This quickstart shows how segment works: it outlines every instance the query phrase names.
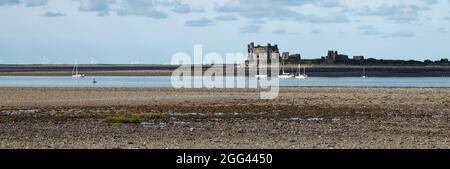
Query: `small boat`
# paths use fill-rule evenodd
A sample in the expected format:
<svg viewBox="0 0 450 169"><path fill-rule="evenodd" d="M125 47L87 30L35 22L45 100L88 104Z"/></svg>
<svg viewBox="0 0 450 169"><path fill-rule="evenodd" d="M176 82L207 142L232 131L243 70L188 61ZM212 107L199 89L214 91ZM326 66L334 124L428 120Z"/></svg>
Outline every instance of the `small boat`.
<svg viewBox="0 0 450 169"><path fill-rule="evenodd" d="M297 79L306 79L307 77L307 75L300 75L295 77Z"/></svg>
<svg viewBox="0 0 450 169"><path fill-rule="evenodd" d="M296 79L305 79L309 76L307 75L306 74L306 67L304 67L303 72L303 74L300 73L300 64L298 67L298 76L295 76Z"/></svg>
<svg viewBox="0 0 450 169"><path fill-rule="evenodd" d="M369 77L366 75L366 69L367 68L363 67L363 73L362 78L365 79Z"/></svg>
<svg viewBox="0 0 450 169"><path fill-rule="evenodd" d="M291 78L295 76L285 72L284 64L285 66L284 62L284 58L283 60L282 65L282 74L278 75L278 78L283 78L281 79L287 78Z"/></svg>
<svg viewBox="0 0 450 169"><path fill-rule="evenodd" d="M75 64L74 65L72 72L72 77L75 78L83 78L86 76L83 74L79 74L78 69L78 64L77 63Z"/></svg>
<svg viewBox="0 0 450 169"><path fill-rule="evenodd" d="M295 76L288 74L282 74L277 76L279 77L277 78L283 78L281 79L286 78L291 78Z"/></svg>
<svg viewBox="0 0 450 169"><path fill-rule="evenodd" d="M95 84L97 83L96 79L93 79L92 83Z"/></svg>

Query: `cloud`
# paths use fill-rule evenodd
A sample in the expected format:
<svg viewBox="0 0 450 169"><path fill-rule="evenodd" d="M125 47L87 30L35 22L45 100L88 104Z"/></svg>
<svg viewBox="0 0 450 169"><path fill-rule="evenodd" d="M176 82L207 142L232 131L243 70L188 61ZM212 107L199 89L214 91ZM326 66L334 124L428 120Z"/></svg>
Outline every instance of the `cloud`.
<svg viewBox="0 0 450 169"><path fill-rule="evenodd" d="M26 7L31 7L42 6L48 4L48 2L51 0L26 0Z"/></svg>
<svg viewBox="0 0 450 169"><path fill-rule="evenodd" d="M363 26L359 26L357 29L361 30L363 32L360 34L365 35L370 35L368 36L375 35L379 35L383 33L378 30L378 29L371 25L361 25Z"/></svg>
<svg viewBox="0 0 450 169"><path fill-rule="evenodd" d="M244 34L253 33L258 33L262 28L262 26L260 25L248 25L246 26L241 28L240 33Z"/></svg>
<svg viewBox="0 0 450 169"><path fill-rule="evenodd" d="M388 33L380 31L378 29L371 25L361 25L363 26L359 26L357 29L361 31L361 35L372 36L380 36L384 38L408 38L413 37L416 35L412 32L402 31L390 32Z"/></svg>
<svg viewBox="0 0 450 169"><path fill-rule="evenodd" d="M282 35L287 34L287 31L283 29L276 29L278 30L274 30L273 33L278 35Z"/></svg>
<svg viewBox="0 0 450 169"><path fill-rule="evenodd" d="M320 17L313 15L305 15L299 16L298 20L307 22L312 23L346 23L350 22L346 15L340 14L337 14L326 17Z"/></svg>
<svg viewBox="0 0 450 169"><path fill-rule="evenodd" d="M193 9L190 5L186 4L178 4L180 5L175 5L172 10L174 12L179 14L196 13L202 13L206 11L203 9Z"/></svg>
<svg viewBox="0 0 450 169"><path fill-rule="evenodd" d="M123 0L120 9L116 13L120 16L143 16L156 19L163 19L169 17L166 13L156 9L154 5L153 1L143 0Z"/></svg>
<svg viewBox="0 0 450 169"><path fill-rule="evenodd" d="M342 6L341 1L337 0L323 0L319 1L315 1L315 5L319 7L323 7L327 8L334 7L342 7L343 5Z"/></svg>
<svg viewBox="0 0 450 169"><path fill-rule="evenodd" d="M306 14L300 13L291 9L292 7L296 7L311 4L320 7L335 7L339 5L339 3L332 0L298 0L300 1L292 0L275 1L273 0L231 0L222 4L215 4L214 8L217 12L228 13L235 13L245 18L252 20L256 19L273 20L288 20L304 22L317 23L346 23L350 21L344 14L325 16L318 16L311 14Z"/></svg>
<svg viewBox="0 0 450 169"><path fill-rule="evenodd" d="M400 3L395 5L384 3L378 6L373 7L365 6L361 8L353 9L346 9L351 13L357 16L373 16L382 17L388 20L394 21L396 23L408 23L413 21L417 21L421 15L420 16L420 12L428 10L430 10L430 8L425 6L419 6L412 4L406 4L402 2ZM431 3L433 2L428 2Z"/></svg>
<svg viewBox="0 0 450 169"><path fill-rule="evenodd" d="M16 5L20 4L20 1L18 0L0 0L0 6L12 5Z"/></svg>
<svg viewBox="0 0 450 169"><path fill-rule="evenodd" d="M19 5L24 3L26 7L33 7L47 5L50 0L19 0L0 0L0 6L13 5Z"/></svg>
<svg viewBox="0 0 450 169"><path fill-rule="evenodd" d="M58 12L49 11L45 13L41 16L48 17L53 17L66 16L64 13Z"/></svg>
<svg viewBox="0 0 450 169"><path fill-rule="evenodd" d="M261 19L252 19L254 20L251 20L248 22L250 25L254 25L253 24L255 25L259 25L264 24L267 22Z"/></svg>
<svg viewBox="0 0 450 169"><path fill-rule="evenodd" d="M215 20L222 21L233 21L237 20L237 17L234 15L220 15L222 16L218 16L214 18Z"/></svg>
<svg viewBox="0 0 450 169"><path fill-rule="evenodd" d="M416 35L412 32L400 31L396 31L398 32L388 33L385 34L381 37L386 38L410 38L415 36Z"/></svg>
<svg viewBox="0 0 450 169"><path fill-rule="evenodd" d="M424 4L430 5L434 5L439 3L439 1L437 0L421 0L426 3Z"/></svg>
<svg viewBox="0 0 450 169"><path fill-rule="evenodd" d="M82 0L80 4L79 9L80 11L89 12L99 12L98 15L101 16L108 15L110 10L110 6L115 3L115 0Z"/></svg>
<svg viewBox="0 0 450 169"><path fill-rule="evenodd" d="M214 21L210 19L204 18L200 18L202 19L192 20L186 21L184 25L190 27L203 27L210 26L214 25Z"/></svg>

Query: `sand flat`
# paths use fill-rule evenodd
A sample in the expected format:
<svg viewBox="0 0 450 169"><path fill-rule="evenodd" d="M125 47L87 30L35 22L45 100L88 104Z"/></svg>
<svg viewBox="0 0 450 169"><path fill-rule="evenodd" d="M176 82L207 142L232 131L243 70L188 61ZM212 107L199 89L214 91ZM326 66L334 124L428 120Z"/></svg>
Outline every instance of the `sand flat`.
<svg viewBox="0 0 450 169"><path fill-rule="evenodd" d="M0 88L0 148L450 148L449 131L450 89L436 88L282 88L279 98L273 100L260 100L258 89L175 89L163 88L159 89L101 88ZM141 113L142 112L155 112L167 114L170 118L163 120L146 122L145 124L155 124L155 127L138 124L111 124L103 122L106 117L121 114Z"/></svg>

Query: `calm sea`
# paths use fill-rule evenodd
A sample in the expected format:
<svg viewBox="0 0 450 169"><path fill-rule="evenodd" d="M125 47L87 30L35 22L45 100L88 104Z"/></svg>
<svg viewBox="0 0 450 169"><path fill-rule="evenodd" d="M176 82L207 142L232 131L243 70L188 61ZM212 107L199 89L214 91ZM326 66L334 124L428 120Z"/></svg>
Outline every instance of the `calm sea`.
<svg viewBox="0 0 450 169"><path fill-rule="evenodd" d="M172 87L171 76L107 76L91 77L93 76L78 79L70 77L40 76L0 76L0 87L106 87L155 88ZM283 87L450 87L450 78L446 77L370 77L365 79L358 77L308 77L310 78L300 80L292 78L290 79L279 79L279 85ZM237 80L248 83L250 79L243 77L238 77ZM98 83L93 83L94 78ZM255 80L251 78L250 80Z"/></svg>

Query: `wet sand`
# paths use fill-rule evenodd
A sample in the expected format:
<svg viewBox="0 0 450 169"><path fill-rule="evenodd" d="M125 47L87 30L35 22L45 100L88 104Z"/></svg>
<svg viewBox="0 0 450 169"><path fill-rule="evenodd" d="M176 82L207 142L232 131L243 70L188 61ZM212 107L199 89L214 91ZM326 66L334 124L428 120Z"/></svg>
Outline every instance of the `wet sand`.
<svg viewBox="0 0 450 169"><path fill-rule="evenodd" d="M394 88L282 88L279 98L272 100L260 100L258 89L138 89L107 88L0 88L0 148L450 148L450 118L450 89ZM168 118L142 121L142 124L106 123L104 118L134 113L164 113Z"/></svg>

